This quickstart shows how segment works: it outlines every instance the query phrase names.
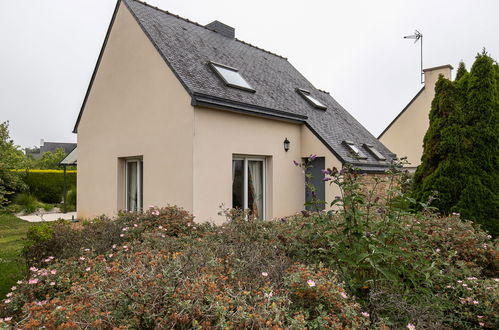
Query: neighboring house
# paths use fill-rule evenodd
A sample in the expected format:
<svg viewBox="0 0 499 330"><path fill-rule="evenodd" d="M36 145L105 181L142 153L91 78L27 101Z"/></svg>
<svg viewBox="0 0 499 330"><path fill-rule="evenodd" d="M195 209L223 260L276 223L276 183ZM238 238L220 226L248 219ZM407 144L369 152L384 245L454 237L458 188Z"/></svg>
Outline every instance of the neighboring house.
<svg viewBox="0 0 499 330"><path fill-rule="evenodd" d="M453 68L450 64L436 67L424 69L424 79L425 83L423 87L409 103L388 126L380 135L378 139L399 157L407 157L408 163L406 167L413 172L416 167L420 165L423 151L423 143L424 137L429 126L429 113L431 109L431 104L435 94L435 85L438 79L439 75L443 75L446 79L451 79L451 72Z"/></svg>
<svg viewBox="0 0 499 330"><path fill-rule="evenodd" d="M383 173L394 155L363 127L327 93L317 89L284 58L234 38L234 29L217 21L204 26L137 1L123 0L118 2L74 130L78 135L78 218L87 218L103 214L114 215L120 210L136 211L149 206L178 205L192 212L199 221L211 220L219 224L224 218L218 214L219 206L248 208L258 217L264 219L287 216L302 210L305 199L304 174L292 164L315 153L317 157L312 170L320 198L331 200L339 191L322 181L321 169L351 164L367 173Z"/></svg>
<svg viewBox="0 0 499 330"><path fill-rule="evenodd" d="M40 158L44 153L49 152L53 152L59 149L64 149L65 154L69 154L76 147L76 143L51 142L45 142L44 139L40 139L40 148L25 148L25 154L32 157L36 159Z"/></svg>

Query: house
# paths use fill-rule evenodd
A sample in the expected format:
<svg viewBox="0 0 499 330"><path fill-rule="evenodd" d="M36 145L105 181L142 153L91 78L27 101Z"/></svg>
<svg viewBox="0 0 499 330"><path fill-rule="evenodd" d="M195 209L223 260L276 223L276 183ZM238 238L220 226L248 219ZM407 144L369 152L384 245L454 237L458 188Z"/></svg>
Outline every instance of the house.
<svg viewBox="0 0 499 330"><path fill-rule="evenodd" d="M44 139L40 139L40 148L25 148L25 154L32 157L36 159L40 158L44 153L49 152L53 152L59 149L63 149L66 155L70 153L74 149L76 148L76 143L53 142L45 142Z"/></svg>
<svg viewBox="0 0 499 330"><path fill-rule="evenodd" d="M423 151L423 143L424 137L429 126L429 113L431 109L431 104L435 94L435 85L440 75L443 75L446 79L451 79L451 72L453 68L450 64L441 66L424 69L424 85L416 95L409 103L386 128L378 137L379 140L399 157L407 157L408 164L406 166L410 171L414 171L421 163L421 159Z"/></svg>
<svg viewBox="0 0 499 330"><path fill-rule="evenodd" d="M328 199L338 195L337 188L323 183L321 169L352 165L367 173L381 173L386 170L394 155L361 125L327 93L317 89L283 57L236 39L234 28L217 21L204 26L138 1L122 0L117 3L110 26L74 129L78 140L78 218L87 218L103 214L114 215L120 210L135 211L153 205L178 205L192 212L199 221L210 220L218 224L225 219L218 214L220 205L250 209L257 218L268 219L290 215L303 209L305 198L304 175L292 162L317 154L312 171L320 198Z"/></svg>

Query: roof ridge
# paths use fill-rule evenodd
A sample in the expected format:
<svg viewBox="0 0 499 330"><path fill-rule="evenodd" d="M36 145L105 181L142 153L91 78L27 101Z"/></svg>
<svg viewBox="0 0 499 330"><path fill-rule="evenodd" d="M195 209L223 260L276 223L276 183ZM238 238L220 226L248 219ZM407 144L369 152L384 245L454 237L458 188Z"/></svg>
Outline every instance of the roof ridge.
<svg viewBox="0 0 499 330"><path fill-rule="evenodd" d="M138 0L130 0L136 2L137 2L154 9L164 13L182 20L195 25L199 27L203 28L212 32L218 33L218 32L203 25L199 23L180 16L178 15L150 4L144 1ZM238 38L234 38L234 40L264 52L283 59L288 60L286 57L277 54L246 42L239 39Z"/></svg>

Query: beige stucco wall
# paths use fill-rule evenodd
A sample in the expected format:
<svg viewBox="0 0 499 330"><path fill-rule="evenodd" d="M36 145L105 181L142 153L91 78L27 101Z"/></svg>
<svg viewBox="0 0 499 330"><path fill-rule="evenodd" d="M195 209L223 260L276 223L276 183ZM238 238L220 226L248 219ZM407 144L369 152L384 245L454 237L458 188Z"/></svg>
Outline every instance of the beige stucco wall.
<svg viewBox="0 0 499 330"><path fill-rule="evenodd" d="M305 125L297 124L223 111L204 108L195 108L194 122L194 213L199 221L211 221L215 223L222 223L225 219L217 214L221 203L230 208L232 204L232 159L234 155L242 155L262 157L266 157L267 167L266 219L270 219L288 216L303 210L305 199L304 175L300 169L293 165L293 160L299 161L304 157L315 154L320 157L326 157L326 166L331 167L335 166L341 169L341 164L331 153L313 134ZM291 143L289 152L284 152L283 142L286 137ZM336 192L332 187L326 186L326 195L335 197Z"/></svg>
<svg viewBox="0 0 499 330"><path fill-rule="evenodd" d="M232 207L232 155L265 156L267 165L266 192L266 219L290 215L302 209L304 202L304 178L301 172L293 165L293 160L299 160L301 155L300 144L301 125L240 114L203 108L195 108L194 163L194 212L198 217L218 223L224 222L224 218L216 215L222 202L226 207ZM286 137L291 141L291 149L286 153L283 148L283 142Z"/></svg>
<svg viewBox="0 0 499 330"><path fill-rule="evenodd" d="M119 210L124 208L123 179L122 164L119 159L125 157L142 156L144 164L144 206L174 204L180 205L189 210L193 210L192 196L193 130L192 124L193 114L189 96L123 4L121 4L118 12L83 114L78 129L78 191L77 212L79 218L87 218L103 214L113 216Z"/></svg>
<svg viewBox="0 0 499 330"><path fill-rule="evenodd" d="M440 74L449 79L451 78L451 73L452 67L448 65L424 70L425 82L424 90L409 104L405 110L378 139L400 158L406 156L409 163L407 167L414 168L420 164L423 150L423 140L429 125L429 120L428 116L431 109L431 104L435 93L434 88Z"/></svg>

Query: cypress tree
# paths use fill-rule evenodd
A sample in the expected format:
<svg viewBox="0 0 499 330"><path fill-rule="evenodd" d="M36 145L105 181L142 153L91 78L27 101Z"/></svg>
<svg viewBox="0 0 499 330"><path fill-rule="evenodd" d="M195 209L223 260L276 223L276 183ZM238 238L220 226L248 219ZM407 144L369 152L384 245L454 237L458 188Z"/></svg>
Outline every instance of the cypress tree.
<svg viewBox="0 0 499 330"><path fill-rule="evenodd" d="M499 235L499 95L499 86L498 65L484 52L477 56L470 73L467 100L464 109L464 133L467 159L470 163L466 184L454 209L462 214L464 218L472 220L478 223L495 235Z"/></svg>
<svg viewBox="0 0 499 330"><path fill-rule="evenodd" d="M424 139L424 150L421 164L416 171L413 183L413 195L418 201L425 202L436 190L438 194L434 204L441 213L460 212L463 218L477 222L494 235L499 235L499 87L499 66L484 52L478 55L469 73L461 62L454 83L440 76L435 88L435 95L429 117L430 125Z"/></svg>

